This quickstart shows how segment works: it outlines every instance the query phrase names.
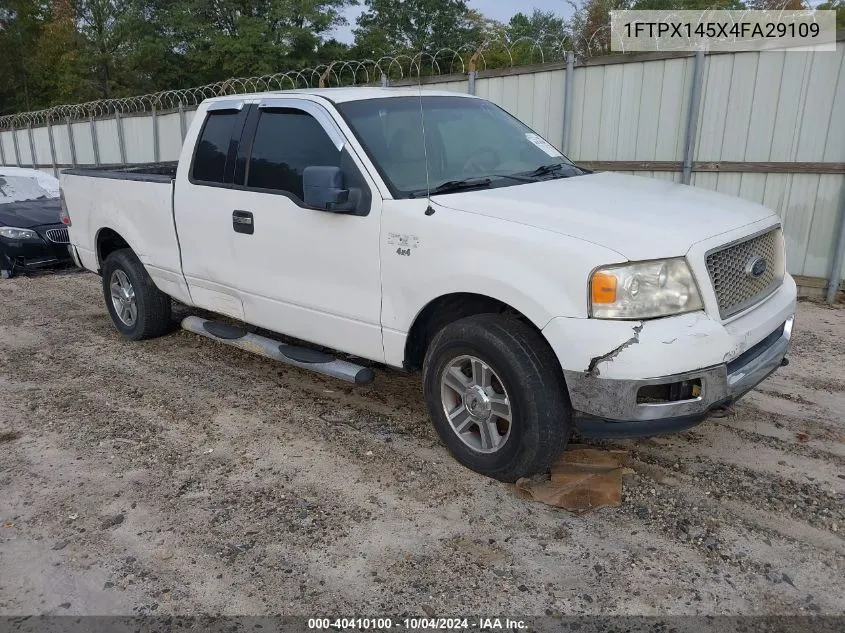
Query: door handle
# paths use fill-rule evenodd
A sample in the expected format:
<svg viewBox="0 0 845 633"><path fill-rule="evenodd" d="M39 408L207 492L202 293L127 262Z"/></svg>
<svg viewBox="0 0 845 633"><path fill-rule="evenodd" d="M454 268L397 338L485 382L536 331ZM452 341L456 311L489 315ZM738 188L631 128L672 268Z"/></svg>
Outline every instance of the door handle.
<svg viewBox="0 0 845 633"><path fill-rule="evenodd" d="M240 210L234 210L232 214L233 231L244 234L254 234L254 220L252 212Z"/></svg>

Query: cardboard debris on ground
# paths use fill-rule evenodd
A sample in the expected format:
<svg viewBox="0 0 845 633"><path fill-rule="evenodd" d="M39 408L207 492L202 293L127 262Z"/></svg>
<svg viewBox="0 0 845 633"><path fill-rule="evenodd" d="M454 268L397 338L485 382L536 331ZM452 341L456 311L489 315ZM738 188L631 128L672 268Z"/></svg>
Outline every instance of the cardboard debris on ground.
<svg viewBox="0 0 845 633"><path fill-rule="evenodd" d="M542 480L523 478L517 481L515 485L517 493L522 497L578 513L583 513L598 507L616 507L621 503L622 483L622 475L634 472L626 466L628 452L624 450L607 450L592 448L582 445L573 445L551 466L549 478Z"/></svg>

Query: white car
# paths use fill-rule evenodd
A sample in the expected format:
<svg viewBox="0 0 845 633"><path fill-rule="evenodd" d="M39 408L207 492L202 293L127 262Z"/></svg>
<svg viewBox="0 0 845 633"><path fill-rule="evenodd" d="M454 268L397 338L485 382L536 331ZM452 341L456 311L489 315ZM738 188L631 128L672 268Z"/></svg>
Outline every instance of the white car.
<svg viewBox="0 0 845 633"><path fill-rule="evenodd" d="M758 204L677 183L582 170L526 126L487 100L448 92L353 88L238 95L209 99L199 107L177 163L118 170L77 169L61 175L74 255L80 266L102 275L105 300L118 331L132 340L161 335L171 327L170 298L357 358L408 370L422 369L425 399L438 434L460 462L477 471L508 482L548 467L576 428L584 436L637 436L687 428L744 394L784 363L797 299L795 281L784 271L784 240L777 215ZM183 328L292 364L358 382L372 381L372 370L323 352L281 344L230 325L188 316Z"/></svg>

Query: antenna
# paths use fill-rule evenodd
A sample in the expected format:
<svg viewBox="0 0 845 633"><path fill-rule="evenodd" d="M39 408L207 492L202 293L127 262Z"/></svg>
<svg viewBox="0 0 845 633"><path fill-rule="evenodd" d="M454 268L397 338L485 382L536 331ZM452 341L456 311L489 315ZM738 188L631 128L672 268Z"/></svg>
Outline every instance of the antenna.
<svg viewBox="0 0 845 633"><path fill-rule="evenodd" d="M418 93L420 108L421 119L422 137L426 176L426 181L427 199L428 205L425 214L431 216L435 211L432 205L431 198L431 190L429 164L427 153L427 140L425 124L425 118L422 95L421 78L421 64L423 53L422 51L417 55L418 59L417 65L418 73Z"/></svg>

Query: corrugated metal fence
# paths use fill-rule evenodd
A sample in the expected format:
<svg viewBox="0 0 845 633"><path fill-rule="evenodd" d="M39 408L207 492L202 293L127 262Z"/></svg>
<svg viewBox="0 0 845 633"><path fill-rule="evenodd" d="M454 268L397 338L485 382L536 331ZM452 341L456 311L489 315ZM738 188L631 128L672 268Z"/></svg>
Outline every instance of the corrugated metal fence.
<svg viewBox="0 0 845 633"><path fill-rule="evenodd" d="M642 53L540 65L425 78L424 87L475 93L500 105L538 131L576 162L598 170L613 170L692 184L756 201L775 209L783 220L787 243L787 266L808 293L823 291L830 277L837 285L845 273L841 259L833 272L845 201L845 32L839 32L836 52L747 52L714 54ZM193 116L193 108L181 106L176 109L55 122L51 125L0 131L0 163L56 170L76 165L102 165L177 160L183 135ZM409 79L392 85L417 83Z"/></svg>

